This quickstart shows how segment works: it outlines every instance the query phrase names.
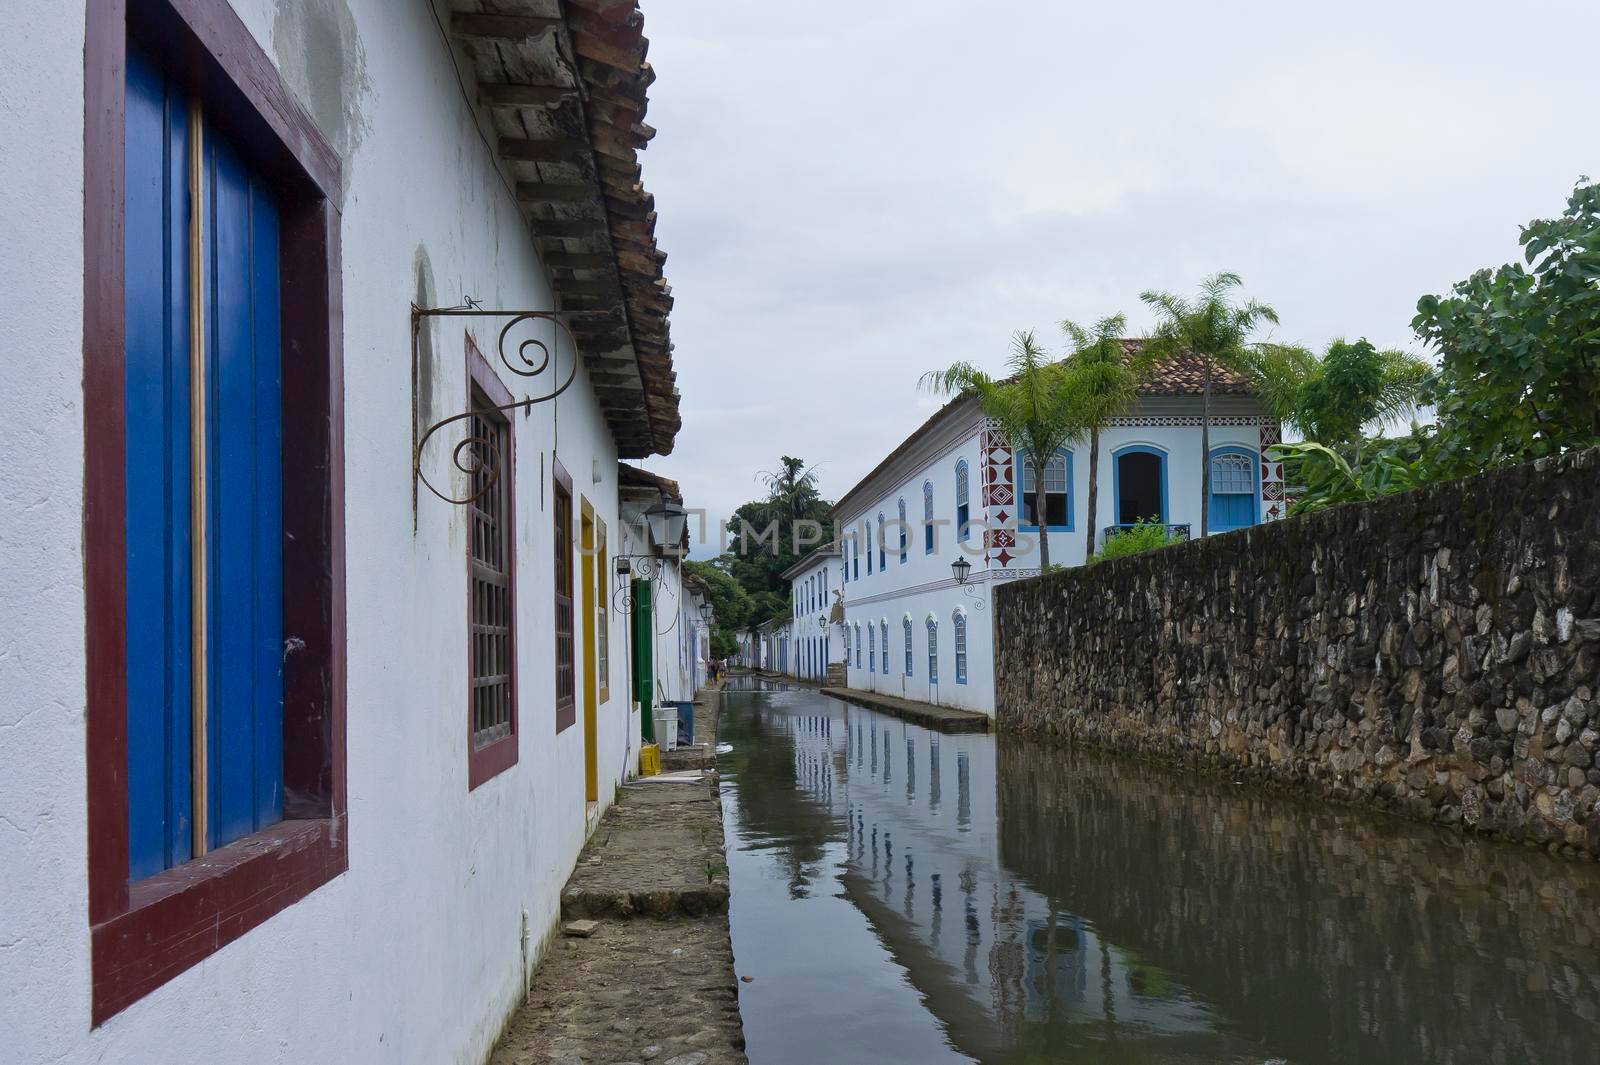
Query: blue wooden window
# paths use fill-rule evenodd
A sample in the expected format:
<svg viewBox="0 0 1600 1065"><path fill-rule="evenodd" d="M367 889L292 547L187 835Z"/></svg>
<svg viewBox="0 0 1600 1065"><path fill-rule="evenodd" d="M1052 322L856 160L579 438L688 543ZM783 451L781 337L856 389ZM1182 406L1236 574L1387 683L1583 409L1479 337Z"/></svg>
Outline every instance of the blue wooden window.
<svg viewBox="0 0 1600 1065"><path fill-rule="evenodd" d="M845 663L848 668L851 657L851 634L850 629L847 625L843 630L844 644L844 653Z"/></svg>
<svg viewBox="0 0 1600 1065"><path fill-rule="evenodd" d="M868 654L867 656L869 673L875 673L877 660L875 632L873 626L869 623L867 627Z"/></svg>
<svg viewBox="0 0 1600 1065"><path fill-rule="evenodd" d="M878 515L878 536L876 544L878 559L878 567L880 571L886 567L885 549L885 517L881 511Z"/></svg>
<svg viewBox="0 0 1600 1065"><path fill-rule="evenodd" d="M908 534L907 507L904 499L900 498L898 502L899 532L899 560L902 564L906 563L908 554Z"/></svg>
<svg viewBox="0 0 1600 1065"><path fill-rule="evenodd" d="M1212 449L1210 461L1210 510L1209 523L1211 531L1223 531L1251 526L1258 521L1258 485L1259 463L1255 452L1240 446L1225 446Z"/></svg>
<svg viewBox="0 0 1600 1065"><path fill-rule="evenodd" d="M911 618L908 616L903 619L903 629L905 674L908 678L914 676L913 667L914 662L912 642L913 628Z"/></svg>
<svg viewBox="0 0 1600 1065"><path fill-rule="evenodd" d="M883 674L887 676L889 672L889 651L887 619L880 619L880 628L881 669Z"/></svg>
<svg viewBox="0 0 1600 1065"><path fill-rule="evenodd" d="M855 656L855 665L858 670L862 667L862 660L861 631L859 623L856 623L854 636Z"/></svg>
<svg viewBox="0 0 1600 1065"><path fill-rule="evenodd" d="M871 521L865 522L865 537L867 545L867 569L868 575L872 574L874 570L874 565L872 545L872 531L873 527Z"/></svg>
<svg viewBox="0 0 1600 1065"><path fill-rule="evenodd" d="M199 188L191 188L189 158L197 128L187 100L149 59L130 47L126 72L125 148L126 510L129 877L138 880L281 821L283 756L282 490L278 211L272 194L218 133L203 130ZM198 201L201 262L188 253L192 208ZM192 273L199 271L201 307L191 307ZM197 311L202 328L193 351L190 324Z"/></svg>
<svg viewBox="0 0 1600 1065"><path fill-rule="evenodd" d="M969 484L969 466L964 458L956 463L955 473L956 523L960 539L966 542L970 537L969 521L970 517Z"/></svg>
<svg viewBox="0 0 1600 1065"><path fill-rule="evenodd" d="M958 610L953 614L953 632L955 656L955 683L963 685L967 683L967 622L966 615Z"/></svg>
<svg viewBox="0 0 1600 1065"><path fill-rule="evenodd" d="M1045 492L1045 521L1051 531L1073 531L1075 524L1071 489L1073 458L1071 451L1061 450L1046 464L1044 484ZM1031 458L1024 457L1022 475L1022 515L1021 528L1036 531L1039 526L1036 510L1036 478Z"/></svg>
<svg viewBox="0 0 1600 1065"><path fill-rule="evenodd" d="M923 486L925 554L933 552L935 543L934 508L933 487L931 481L925 481Z"/></svg>
<svg viewBox="0 0 1600 1065"><path fill-rule="evenodd" d="M850 546L853 568L852 578L856 579L860 579L860 561L859 536L853 536L850 541Z"/></svg>
<svg viewBox="0 0 1600 1065"><path fill-rule="evenodd" d="M937 637L938 626L936 620L931 617L926 621L928 648L928 678L930 684L938 684L938 660Z"/></svg>

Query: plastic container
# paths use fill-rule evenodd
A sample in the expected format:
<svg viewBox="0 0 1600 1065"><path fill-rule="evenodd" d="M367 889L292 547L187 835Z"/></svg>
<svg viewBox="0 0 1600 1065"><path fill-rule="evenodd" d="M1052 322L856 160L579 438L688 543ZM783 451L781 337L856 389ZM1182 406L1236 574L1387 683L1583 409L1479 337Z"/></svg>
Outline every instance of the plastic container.
<svg viewBox="0 0 1600 1065"><path fill-rule="evenodd" d="M662 752L668 752L677 749L678 713L675 705L669 704L654 709L653 718L656 741Z"/></svg>
<svg viewBox="0 0 1600 1065"><path fill-rule="evenodd" d="M660 767L659 748L655 743L641 746L639 760L640 764L639 773L640 777L650 777L660 774Z"/></svg>

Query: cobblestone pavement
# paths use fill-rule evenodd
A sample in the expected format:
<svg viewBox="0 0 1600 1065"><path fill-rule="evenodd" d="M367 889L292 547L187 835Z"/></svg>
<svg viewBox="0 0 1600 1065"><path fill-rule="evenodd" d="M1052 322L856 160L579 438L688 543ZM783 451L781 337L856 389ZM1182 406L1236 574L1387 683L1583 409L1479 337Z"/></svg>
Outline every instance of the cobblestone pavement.
<svg viewBox="0 0 1600 1065"><path fill-rule="evenodd" d="M714 773L699 782L645 784L625 787L586 846L562 895L562 921L596 917L598 925L588 938L558 936L539 965L525 1004L512 1018L489 1062L495 1065L747 1065L727 915L728 890L720 800ZM696 704L696 734L706 736L714 749L719 695L707 692Z"/></svg>

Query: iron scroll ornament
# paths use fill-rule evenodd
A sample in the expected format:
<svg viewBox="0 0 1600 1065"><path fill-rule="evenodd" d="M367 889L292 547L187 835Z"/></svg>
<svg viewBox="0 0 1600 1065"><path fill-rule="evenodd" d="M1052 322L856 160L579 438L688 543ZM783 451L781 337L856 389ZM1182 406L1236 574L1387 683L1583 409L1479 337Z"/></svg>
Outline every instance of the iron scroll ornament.
<svg viewBox="0 0 1600 1065"><path fill-rule="evenodd" d="M534 405L555 400L574 383L577 369L577 343L561 312L483 310L470 297L462 307L422 308L412 305L413 457L413 499L417 483L448 504L469 505L494 486L503 465L496 440L469 434L452 449L451 458L454 468L468 475L473 491L462 497L455 497L433 485L424 471L422 457L432 436L449 425L493 413L507 414L516 409L530 410ZM508 318L499 333L496 347L501 364L516 377L532 379L554 370L564 332L571 355L568 372L560 384L542 395L530 395L510 403L469 410L434 422L418 433L415 414L419 365L419 337L424 318L456 316ZM533 336L516 343L514 353L506 348L510 332L523 323L549 321L553 327L551 342Z"/></svg>

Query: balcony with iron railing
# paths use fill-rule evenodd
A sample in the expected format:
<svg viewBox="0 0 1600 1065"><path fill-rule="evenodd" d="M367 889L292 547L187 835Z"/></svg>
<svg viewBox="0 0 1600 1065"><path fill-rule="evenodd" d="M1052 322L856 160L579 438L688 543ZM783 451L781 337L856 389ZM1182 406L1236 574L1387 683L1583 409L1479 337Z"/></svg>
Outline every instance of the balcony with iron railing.
<svg viewBox="0 0 1600 1065"><path fill-rule="evenodd" d="M1191 523L1169 523L1159 526L1164 529L1170 541L1186 541L1191 539ZM1122 523L1105 527L1102 531L1101 540L1102 546L1116 536L1142 526L1131 523ZM1151 523L1142 523L1146 528Z"/></svg>

